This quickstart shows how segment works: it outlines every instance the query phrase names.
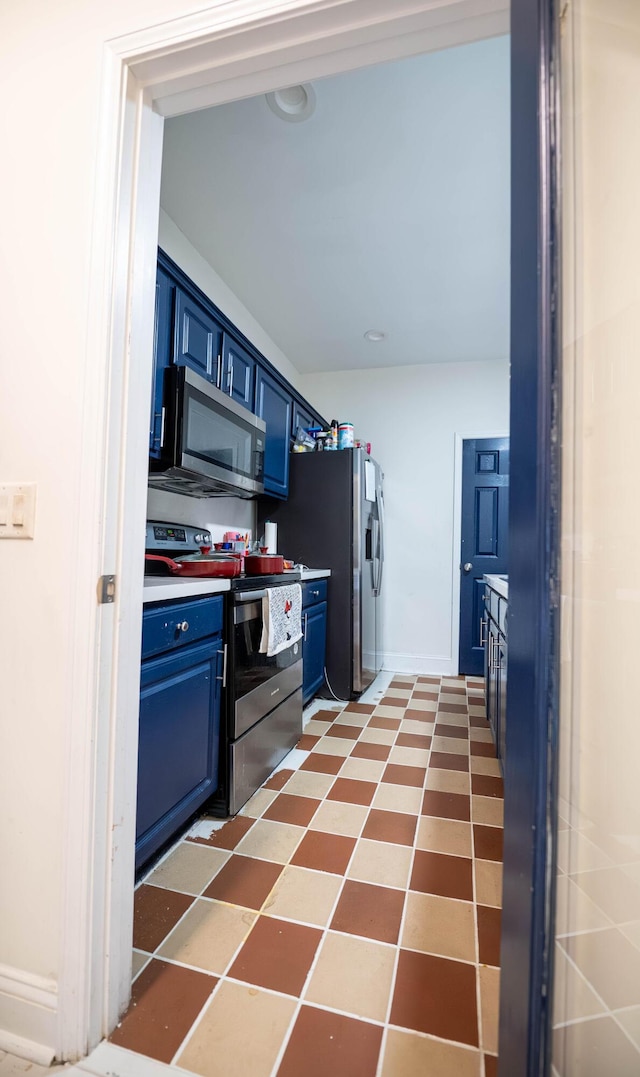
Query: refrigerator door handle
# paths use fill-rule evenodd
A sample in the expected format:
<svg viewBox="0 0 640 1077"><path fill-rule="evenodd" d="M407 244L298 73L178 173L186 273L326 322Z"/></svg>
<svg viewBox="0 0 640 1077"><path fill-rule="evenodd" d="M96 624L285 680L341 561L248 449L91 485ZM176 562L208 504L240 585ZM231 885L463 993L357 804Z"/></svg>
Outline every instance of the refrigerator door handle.
<svg viewBox="0 0 640 1077"><path fill-rule="evenodd" d="M378 552L379 568L376 586L377 595L381 593L384 561L384 507L383 496L380 488L376 488L376 497L377 511L379 523L378 530L378 537L379 547Z"/></svg>

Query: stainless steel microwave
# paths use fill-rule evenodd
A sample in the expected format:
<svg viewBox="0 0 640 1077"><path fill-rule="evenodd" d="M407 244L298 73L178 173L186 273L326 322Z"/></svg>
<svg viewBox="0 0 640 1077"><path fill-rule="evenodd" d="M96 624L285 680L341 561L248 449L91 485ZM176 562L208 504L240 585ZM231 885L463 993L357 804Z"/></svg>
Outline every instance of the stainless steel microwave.
<svg viewBox="0 0 640 1077"><path fill-rule="evenodd" d="M264 422L189 368L172 365L165 372L160 459L150 459L149 486L195 497L224 496L252 498L264 492L263 476L266 426Z"/></svg>

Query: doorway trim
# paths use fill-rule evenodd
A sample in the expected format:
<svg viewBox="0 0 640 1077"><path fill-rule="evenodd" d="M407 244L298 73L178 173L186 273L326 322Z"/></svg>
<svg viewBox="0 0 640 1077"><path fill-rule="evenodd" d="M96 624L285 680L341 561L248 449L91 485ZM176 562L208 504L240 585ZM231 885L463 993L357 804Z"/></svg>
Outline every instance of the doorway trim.
<svg viewBox="0 0 640 1077"><path fill-rule="evenodd" d="M73 631L78 664L72 695L68 756L71 762L65 792L65 850L61 951L64 955L59 982L55 1056L72 1060L86 1054L113 1028L129 997L130 988L141 605L147 477L147 416L150 387L163 116L176 115L299 82L509 32L508 0L362 0L229 0L223 4L105 43L87 321L94 362L86 380L82 428L81 504L92 506L84 560L80 565ZM117 587L114 605L95 606L95 581L100 574L116 574Z"/></svg>
<svg viewBox="0 0 640 1077"><path fill-rule="evenodd" d="M452 573L452 610L451 643L452 669L459 675L460 606L460 559L462 504L462 484L463 444L465 440L488 438L509 438L509 432L491 430L487 432L456 432L454 436L454 505L453 528Z"/></svg>

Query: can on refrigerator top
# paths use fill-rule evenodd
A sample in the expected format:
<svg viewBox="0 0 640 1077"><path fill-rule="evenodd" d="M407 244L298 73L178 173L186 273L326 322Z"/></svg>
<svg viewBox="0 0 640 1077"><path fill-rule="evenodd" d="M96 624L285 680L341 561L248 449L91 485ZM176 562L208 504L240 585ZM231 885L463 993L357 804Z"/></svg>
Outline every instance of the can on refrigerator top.
<svg viewBox="0 0 640 1077"><path fill-rule="evenodd" d="M342 423L339 425L338 436L338 449L344 449L353 447L354 443L354 427L352 423Z"/></svg>

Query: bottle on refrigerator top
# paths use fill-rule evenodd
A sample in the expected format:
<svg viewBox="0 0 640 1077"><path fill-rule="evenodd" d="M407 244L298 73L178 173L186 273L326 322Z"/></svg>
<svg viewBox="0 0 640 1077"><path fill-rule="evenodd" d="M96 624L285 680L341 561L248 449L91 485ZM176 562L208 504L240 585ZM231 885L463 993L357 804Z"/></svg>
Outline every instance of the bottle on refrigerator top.
<svg viewBox="0 0 640 1077"><path fill-rule="evenodd" d="M354 428L352 423L347 422L339 424L338 437L338 448L341 449L351 448L354 444Z"/></svg>
<svg viewBox="0 0 640 1077"><path fill-rule="evenodd" d="M338 433L339 425L337 420L333 419L330 425L330 437L326 439L325 449L337 450L338 446Z"/></svg>

